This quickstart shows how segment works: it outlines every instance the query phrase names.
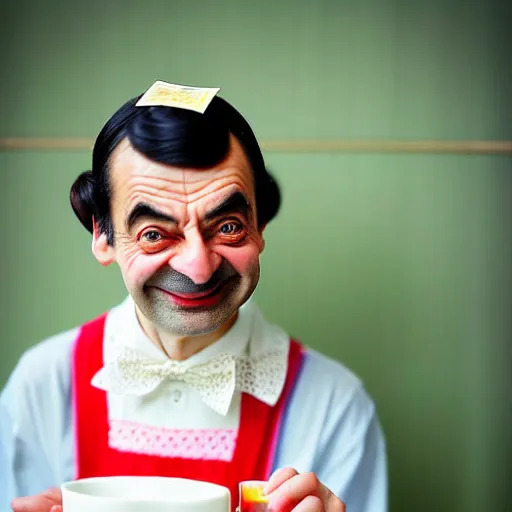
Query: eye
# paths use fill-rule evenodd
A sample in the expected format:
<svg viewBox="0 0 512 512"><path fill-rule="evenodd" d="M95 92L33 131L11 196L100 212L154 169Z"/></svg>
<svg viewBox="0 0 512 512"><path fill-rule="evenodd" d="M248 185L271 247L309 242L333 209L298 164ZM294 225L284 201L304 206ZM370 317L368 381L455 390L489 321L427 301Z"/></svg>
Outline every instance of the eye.
<svg viewBox="0 0 512 512"><path fill-rule="evenodd" d="M228 236L238 234L242 229L242 225L236 222L231 221L226 223L225 223L221 226L219 230L222 235L226 235Z"/></svg>
<svg viewBox="0 0 512 512"><path fill-rule="evenodd" d="M241 222L234 220L228 220L221 224L217 229L218 236L221 243L225 243L233 245L241 244L245 239L247 235L247 231L245 227Z"/></svg>
<svg viewBox="0 0 512 512"><path fill-rule="evenodd" d="M138 238L138 244L143 251L149 254L157 253L168 248L176 243L176 239L172 235L153 228L154 229L148 229L140 234Z"/></svg>
<svg viewBox="0 0 512 512"><path fill-rule="evenodd" d="M153 242L158 242L162 240L162 236L158 231L152 230L153 231L148 231L142 234L141 239L145 241L146 242L155 243Z"/></svg>

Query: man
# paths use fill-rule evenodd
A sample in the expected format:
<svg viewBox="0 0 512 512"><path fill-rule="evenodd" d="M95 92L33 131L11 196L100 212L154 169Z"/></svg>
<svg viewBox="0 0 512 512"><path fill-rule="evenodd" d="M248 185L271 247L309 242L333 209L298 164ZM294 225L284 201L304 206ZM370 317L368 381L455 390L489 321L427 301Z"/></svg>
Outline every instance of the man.
<svg viewBox="0 0 512 512"><path fill-rule="evenodd" d="M251 298L259 279L259 257L264 248L263 230L280 209L279 188L266 169L259 146L247 121L229 104L214 93L157 82L145 95L125 103L108 121L95 142L92 170L81 174L71 189L71 205L82 224L92 233L92 252L101 265L118 264L129 294L125 301L95 320L36 345L21 358L1 396L3 456L0 463L2 511L8 509L11 498L14 512L47 512L60 509L59 483L76 478L120 474L173 476L206 480L230 487L236 504L237 483L243 480L269 480L266 490L273 511L322 511L381 512L388 510L385 445L374 406L358 378L343 366L290 339L281 329L267 323Z"/></svg>

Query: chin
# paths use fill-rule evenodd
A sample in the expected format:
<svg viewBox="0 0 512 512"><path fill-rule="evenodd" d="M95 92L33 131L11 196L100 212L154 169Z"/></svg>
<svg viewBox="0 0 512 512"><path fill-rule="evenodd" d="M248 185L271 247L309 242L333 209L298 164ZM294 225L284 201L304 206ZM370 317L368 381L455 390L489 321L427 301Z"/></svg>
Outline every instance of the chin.
<svg viewBox="0 0 512 512"><path fill-rule="evenodd" d="M154 323L164 329L176 335L183 336L195 336L208 334L220 328L236 313L237 309L227 308L216 308L211 310L173 311L169 314L168 312L159 315L155 315Z"/></svg>
<svg viewBox="0 0 512 512"><path fill-rule="evenodd" d="M238 310L240 302L233 297L227 297L219 303L213 307L197 308L188 308L170 304L168 299L162 294L156 294L149 299L147 296L140 308L145 317L156 327L178 336L194 336L208 334L218 329L228 321Z"/></svg>

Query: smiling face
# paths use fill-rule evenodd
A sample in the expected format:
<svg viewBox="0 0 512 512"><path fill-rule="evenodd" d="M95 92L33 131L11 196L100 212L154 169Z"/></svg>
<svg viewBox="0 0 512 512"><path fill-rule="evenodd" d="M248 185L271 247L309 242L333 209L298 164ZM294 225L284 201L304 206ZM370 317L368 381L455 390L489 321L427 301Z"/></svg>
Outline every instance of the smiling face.
<svg viewBox="0 0 512 512"><path fill-rule="evenodd" d="M125 139L113 153L110 168L110 181L112 188L111 212L114 231L114 246L107 245L106 236L94 229L93 252L102 265L115 260L120 267L126 287L143 315L156 327L181 336L197 335L212 332L230 321L241 306L252 294L259 280L259 257L264 245L261 231L258 227L252 171L241 145L231 136L230 150L224 161L209 169L184 169L154 162L132 148Z"/></svg>

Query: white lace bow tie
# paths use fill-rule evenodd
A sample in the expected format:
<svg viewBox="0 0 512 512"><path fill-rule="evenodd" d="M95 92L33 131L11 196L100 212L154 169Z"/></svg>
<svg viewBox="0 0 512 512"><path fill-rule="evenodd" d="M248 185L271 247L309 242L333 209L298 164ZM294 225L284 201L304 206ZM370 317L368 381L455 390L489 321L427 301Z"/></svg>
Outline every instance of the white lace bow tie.
<svg viewBox="0 0 512 512"><path fill-rule="evenodd" d="M263 353L254 357L242 356L238 357L230 354L222 354L206 362L191 366L179 361L150 359L144 354L123 346L114 359L106 364L93 378L91 383L96 387L112 393L140 396L148 394L153 391L165 380L182 381L197 390L203 402L221 415L227 415L235 390L248 393L272 407L277 401L283 388L286 376L287 352L282 350Z"/></svg>

